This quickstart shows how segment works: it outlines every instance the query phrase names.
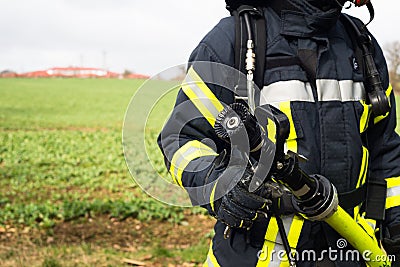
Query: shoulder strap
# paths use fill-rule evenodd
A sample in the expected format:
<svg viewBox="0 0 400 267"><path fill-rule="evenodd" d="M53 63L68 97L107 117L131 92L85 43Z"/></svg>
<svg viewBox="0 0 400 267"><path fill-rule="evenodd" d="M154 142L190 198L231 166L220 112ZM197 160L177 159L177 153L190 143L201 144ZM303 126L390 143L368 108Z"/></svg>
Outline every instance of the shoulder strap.
<svg viewBox="0 0 400 267"><path fill-rule="evenodd" d="M231 12L235 19L235 68L246 74L246 63L245 61L247 49L247 42L249 34L254 37L255 49L255 66L254 81L257 86L261 89L264 83L265 56L266 46L266 26L265 19L262 8L257 8L253 6L246 5L242 5ZM238 79L236 93L242 97L247 97L246 82ZM251 27L251 33L248 32L244 19L245 14L249 15Z"/></svg>
<svg viewBox="0 0 400 267"><path fill-rule="evenodd" d="M360 27L354 23L352 19L346 14L341 13L340 20L343 24L345 28L345 29L349 36L354 50L355 56L356 59L359 66L358 66L361 71L364 75L365 76L366 75L364 67L364 63L363 52L360 45L361 39L363 35L360 30Z"/></svg>
<svg viewBox="0 0 400 267"><path fill-rule="evenodd" d="M266 23L264 15L261 9L261 16L256 17L255 20L255 43L256 55L260 55L258 57L256 56L255 82L261 90L264 85L264 79L266 52L267 37L266 28Z"/></svg>
<svg viewBox="0 0 400 267"><path fill-rule="evenodd" d="M364 84L368 95L368 99L372 107L372 111L375 116L385 115L390 109L389 100L385 93L379 72L378 71L373 57L374 49L371 39L364 24L356 23L348 14L342 14L340 19L352 39L353 44L356 54L360 59L357 58L363 69L364 77Z"/></svg>
<svg viewBox="0 0 400 267"><path fill-rule="evenodd" d="M264 75L265 69L271 69L284 66L302 65L298 56L291 56L277 57L266 59L267 36L266 21L263 13L263 9L248 5L242 5L235 9L230 9L231 13L235 20L235 33L234 58L235 68L246 74L246 58L248 34L248 30L245 24L244 14L247 13L249 15L250 19L252 33L255 45L255 66L254 81L260 90L264 85ZM236 78L237 84L236 93L242 97L247 97L246 83L245 79ZM257 94L260 91L256 90L256 98L257 100L259 98Z"/></svg>
<svg viewBox="0 0 400 267"><path fill-rule="evenodd" d="M373 56L373 44L364 24L358 23L346 14L342 14L340 19L348 32L354 47L357 59L363 71L365 77L364 82L370 104L372 105L372 111L375 116L386 114L390 110L389 101L384 91L380 76L375 64ZM368 175L367 177L366 200L364 208L367 218L373 219L382 222L385 218L385 205L387 185L385 180L381 177L377 177Z"/></svg>

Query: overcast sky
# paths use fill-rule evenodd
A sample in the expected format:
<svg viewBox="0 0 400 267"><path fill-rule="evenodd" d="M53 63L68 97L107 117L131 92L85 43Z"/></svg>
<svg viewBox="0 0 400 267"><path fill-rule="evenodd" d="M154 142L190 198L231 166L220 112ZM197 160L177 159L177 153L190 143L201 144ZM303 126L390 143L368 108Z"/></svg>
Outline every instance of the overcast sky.
<svg viewBox="0 0 400 267"><path fill-rule="evenodd" d="M224 0L170 0L166 1L158 0L6 0L0 0L0 71L6 69L22 72L58 66L62 67L69 66L102 67L121 72L126 69L145 74L153 75L169 67L186 62L190 53L201 39L221 18L229 15L225 8ZM376 11L376 18L368 28L383 45L400 39L400 1L390 0L373 0ZM353 8L348 13L359 16L365 21L369 18L366 8Z"/></svg>

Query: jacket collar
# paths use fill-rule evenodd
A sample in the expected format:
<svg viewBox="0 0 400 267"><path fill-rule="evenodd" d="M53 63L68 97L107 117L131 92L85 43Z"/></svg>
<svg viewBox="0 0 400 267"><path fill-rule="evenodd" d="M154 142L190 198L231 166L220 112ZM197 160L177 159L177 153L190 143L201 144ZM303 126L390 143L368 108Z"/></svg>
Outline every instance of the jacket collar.
<svg viewBox="0 0 400 267"><path fill-rule="evenodd" d="M308 0L272 0L270 4L272 8L281 18L281 35L300 37L314 37L322 34L330 30L330 28L334 26L339 18L341 11L341 7L334 7L326 11L321 10L308 3Z"/></svg>

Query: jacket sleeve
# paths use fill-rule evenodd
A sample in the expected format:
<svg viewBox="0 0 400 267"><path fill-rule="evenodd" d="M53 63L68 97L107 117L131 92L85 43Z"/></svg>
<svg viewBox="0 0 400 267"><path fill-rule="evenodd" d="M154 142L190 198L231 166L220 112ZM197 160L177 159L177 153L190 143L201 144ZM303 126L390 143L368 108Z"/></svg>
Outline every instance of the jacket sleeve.
<svg viewBox="0 0 400 267"><path fill-rule="evenodd" d="M190 56L187 74L178 93L175 105L171 115L158 137L158 144L164 156L165 163L174 183L186 189L194 206L200 204L208 208L209 199L204 199L210 192L206 193L198 189L210 182L207 178L215 160L225 149L226 144L216 136L214 129L215 121L218 114L227 105L233 103L234 98L230 88L230 78L225 72L218 69L217 64L233 65L233 46L228 34L222 29L231 23L224 20L207 35Z"/></svg>
<svg viewBox="0 0 400 267"><path fill-rule="evenodd" d="M397 121L396 118L396 102L392 87L389 82L387 67L383 54L375 39L373 39L375 46L375 56L376 62L386 93L390 100L390 112L382 116L371 118L370 122L370 126L367 132L367 140L370 151L370 163L371 177L386 179L387 183L386 214L385 224L388 226L400 223L400 137L395 131Z"/></svg>

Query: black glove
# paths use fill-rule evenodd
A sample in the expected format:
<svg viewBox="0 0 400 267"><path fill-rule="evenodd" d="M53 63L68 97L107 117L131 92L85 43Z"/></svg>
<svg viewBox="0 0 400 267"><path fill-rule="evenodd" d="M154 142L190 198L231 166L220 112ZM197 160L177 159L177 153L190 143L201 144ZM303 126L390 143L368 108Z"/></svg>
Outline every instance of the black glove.
<svg viewBox="0 0 400 267"><path fill-rule="evenodd" d="M400 267L400 237L398 237L394 239L384 238L382 242L386 252L387 252L387 254L395 257L395 259L392 263L391 266L394 267Z"/></svg>
<svg viewBox="0 0 400 267"><path fill-rule="evenodd" d="M388 231L389 237L383 239L382 242L384 248L388 255L392 255L395 257L395 261L393 261L391 266L394 267L400 267L400 224L397 224L389 228Z"/></svg>
<svg viewBox="0 0 400 267"><path fill-rule="evenodd" d="M221 192L227 188L226 186L220 186L218 180L213 194L210 195L211 207L212 209L210 213L219 220L228 226L234 228L240 228L249 229L252 225L254 221L259 215L259 214L267 211L271 203L270 196L270 192L263 187L251 193L248 190L248 184L253 174L250 168L246 168L244 173L237 183L230 191L224 194L221 198L214 200L212 196L215 196L215 191ZM241 172L239 168L236 170L234 165L227 173L234 175ZM233 176L232 178L233 182L235 179Z"/></svg>

